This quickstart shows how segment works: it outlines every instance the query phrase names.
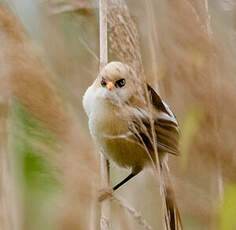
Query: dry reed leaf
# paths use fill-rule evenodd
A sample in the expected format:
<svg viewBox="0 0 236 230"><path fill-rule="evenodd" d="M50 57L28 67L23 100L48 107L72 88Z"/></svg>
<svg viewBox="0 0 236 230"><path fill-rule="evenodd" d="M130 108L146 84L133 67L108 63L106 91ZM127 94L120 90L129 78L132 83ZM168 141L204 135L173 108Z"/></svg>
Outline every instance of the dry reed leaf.
<svg viewBox="0 0 236 230"><path fill-rule="evenodd" d="M65 131L70 123L68 116L63 112L67 109L63 105L63 101L60 100L50 78L49 79L50 74L42 63L37 53L37 48L32 43L27 36L24 28L21 24L19 19L16 17L4 7L1 9L0 18L1 23L0 28L2 35L2 44L1 61L3 68L1 68L2 75L5 76L5 80L8 84L8 88L11 92L12 96L19 98L21 102L27 106L34 115L46 124L52 130L61 136L65 134Z"/></svg>
<svg viewBox="0 0 236 230"><path fill-rule="evenodd" d="M67 1L61 0L47 0L43 1L44 4L47 8L47 12L48 10L49 14L58 14L68 12L74 11L73 12L77 11L81 14L87 15L87 16L91 14L92 10L95 8L97 8L97 4L95 4L95 1L87 0L71 0Z"/></svg>
<svg viewBox="0 0 236 230"><path fill-rule="evenodd" d="M233 99L231 85L235 85L235 81L228 80L224 77L229 74L229 70L222 54L220 51L220 46L217 47L215 43L209 36L210 35L202 30L202 26L206 27L206 22L205 18L206 12L199 14L199 18L201 18L201 22L205 22L205 24L199 23L191 14L188 4L178 2L166 3L170 9L168 17L168 25L172 36L177 41L170 41L166 40L166 44L162 43L168 63L172 63L171 67L163 81L164 85L172 85L172 96L176 95L175 101L177 109L181 101L185 96L185 103L190 104L196 103L202 105L205 115L205 120L202 124L196 139L197 139L195 151L201 153L209 152L203 156L213 160L216 156L217 152L222 152L221 157L230 156L222 153L229 147L226 146L232 146L231 137L231 132L228 125L232 123L231 118L223 120L221 111L228 113L232 113L233 106L226 106L225 102L232 104ZM227 140L228 144L223 144L223 140ZM201 150L197 148L201 146ZM178 41L178 46L175 45ZM206 162L211 162L211 160Z"/></svg>
<svg viewBox="0 0 236 230"><path fill-rule="evenodd" d="M0 5L0 22L1 44L1 55L0 59L1 63L1 76L7 84L8 92L8 97L16 98L27 107L34 117L41 121L44 126L50 129L57 138L56 140L59 147L55 152L51 152L51 156L46 156L58 170L58 178L62 184L63 196L61 202L58 206L64 206L58 212L58 223L62 229L67 229L73 225L75 229L86 229L90 225L89 212L85 213L81 207L93 206L93 192L96 188L98 171L97 161L92 152L92 148L88 145L81 131L82 129L74 112L62 99L54 85L50 73L38 54L38 50L32 43L19 19L4 5Z"/></svg>

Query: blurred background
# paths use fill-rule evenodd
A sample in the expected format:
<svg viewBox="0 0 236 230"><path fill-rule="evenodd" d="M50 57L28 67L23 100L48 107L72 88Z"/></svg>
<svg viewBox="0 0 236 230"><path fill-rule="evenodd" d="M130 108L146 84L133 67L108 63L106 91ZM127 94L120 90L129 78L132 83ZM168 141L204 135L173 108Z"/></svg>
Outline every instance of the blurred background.
<svg viewBox="0 0 236 230"><path fill-rule="evenodd" d="M0 176L0 229L9 230L52 230L99 229L100 204L97 200L99 188L99 154L93 144L88 131L87 118L82 107L82 96L87 88L97 76L99 69L99 28L98 1L86 0L0 0L0 7ZM230 0L146 0L142 1L132 0L123 1L111 0L109 4L108 24L109 36L109 61L120 60L128 63L138 70L158 92L176 114L181 128L181 157L169 156L169 165L177 202L183 219L184 228L191 230L236 230L236 194L236 77L236 0ZM162 229L161 201L158 182L151 171L146 170L116 192L121 197L143 217L153 229ZM111 229L146 229L122 207L115 202L111 202ZM125 177L129 172L111 164L111 185L115 184Z"/></svg>

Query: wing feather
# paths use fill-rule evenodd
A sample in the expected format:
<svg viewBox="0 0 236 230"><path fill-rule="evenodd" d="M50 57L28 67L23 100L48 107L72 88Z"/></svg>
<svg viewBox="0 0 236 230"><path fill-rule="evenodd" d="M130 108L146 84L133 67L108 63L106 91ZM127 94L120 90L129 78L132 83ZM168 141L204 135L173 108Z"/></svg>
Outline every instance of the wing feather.
<svg viewBox="0 0 236 230"><path fill-rule="evenodd" d="M150 94L150 98L153 105L156 111L153 117L154 121L154 127L156 135L156 140L158 151L172 153L170 154L178 155L179 151L178 149L179 139L180 134L179 131L178 123L174 115L169 108L161 99L155 91L148 85L147 87ZM130 126L129 124L129 129L133 134L136 140L141 144L145 144L145 147L150 151L154 151L152 134L150 118L147 112L139 108L134 108L134 115L131 119Z"/></svg>

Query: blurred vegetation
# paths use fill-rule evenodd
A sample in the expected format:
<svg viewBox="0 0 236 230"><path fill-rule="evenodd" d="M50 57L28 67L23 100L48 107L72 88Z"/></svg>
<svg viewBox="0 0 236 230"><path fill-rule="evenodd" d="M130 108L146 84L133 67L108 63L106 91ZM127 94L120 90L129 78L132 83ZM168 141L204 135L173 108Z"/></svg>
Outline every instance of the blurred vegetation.
<svg viewBox="0 0 236 230"><path fill-rule="evenodd" d="M10 120L11 126L9 140L10 140L9 145L12 156L15 174L15 181L17 181L19 192L22 196L22 206L25 211L23 225L23 229L43 229L52 229L53 216L52 214L56 209L55 205L60 189L59 182L53 173L54 169L50 162L45 156L50 153L42 146L45 145L49 150L55 148L55 140L51 132L47 129L43 127L39 120L32 115L24 105L22 105L17 99L12 101L11 106L11 115Z"/></svg>
<svg viewBox="0 0 236 230"><path fill-rule="evenodd" d="M87 126L87 119L81 104L83 93L97 76L99 59L98 38L99 33L98 20L98 1L86 0L69 1L47 0L43 1L17 0L7 1L13 13L4 10L3 0L0 3L1 68L0 73L0 129L1 183L0 200L1 204L0 221L0 228L6 230L18 229L22 230L53 229L61 230L98 229L99 206L96 200L99 183L98 154L92 145ZM185 229L198 230L232 230L236 229L235 215L236 211L236 145L235 141L236 125L234 120L236 112L236 67L234 61L236 57L236 4L234 0L208 1L209 9L205 8L204 1L188 0L164 1L151 1L152 15L145 1L127 0L131 18L138 32L137 52L141 52L144 71L148 81L154 86L158 85L160 94L175 112L180 123L182 135L181 146L182 156L169 158L172 178ZM154 229L161 229L161 201L159 195L159 186L151 172L147 171L135 178L117 192L132 206L135 207ZM112 208L112 229L142 229L127 212L113 203ZM129 173L111 164L112 184L118 181ZM116 51L110 40L109 61L129 58ZM126 37L121 34L115 38L125 46L121 49L126 50ZM15 221L17 228L8 227ZM13 191L14 200L10 195L9 190ZM109 34L113 33L109 26ZM152 54L153 50L157 59Z"/></svg>
<svg viewBox="0 0 236 230"><path fill-rule="evenodd" d="M227 185L225 189L224 201L221 212L221 228L224 230L228 230L232 229L232 230L236 228L235 211L236 213L236 185L234 184L229 184L231 185Z"/></svg>

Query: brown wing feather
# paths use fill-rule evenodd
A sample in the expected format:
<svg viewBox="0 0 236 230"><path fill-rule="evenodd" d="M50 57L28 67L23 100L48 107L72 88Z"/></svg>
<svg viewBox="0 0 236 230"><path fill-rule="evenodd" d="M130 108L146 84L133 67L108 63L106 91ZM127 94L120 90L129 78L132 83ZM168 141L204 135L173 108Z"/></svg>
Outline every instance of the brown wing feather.
<svg viewBox="0 0 236 230"><path fill-rule="evenodd" d="M158 151L163 152L168 152L177 156L179 152L178 148L179 140L179 131L178 124L174 122L170 119L168 119L171 115L166 108L164 104L161 99L155 91L148 85L148 90L150 93L151 100L153 104L158 110L167 114L167 118L165 118L156 116L154 119L154 127L156 135L156 139ZM136 116L132 117L130 126L129 127L130 131L134 134L136 140L141 144L146 146L149 151L154 151L150 119L147 114L141 111L140 109L136 108L139 111Z"/></svg>
<svg viewBox="0 0 236 230"><path fill-rule="evenodd" d="M149 84L147 84L147 88L152 102L153 106L157 108L159 110L166 113L171 116L171 115L167 110L164 104L163 103L162 99L160 97L155 91Z"/></svg>

